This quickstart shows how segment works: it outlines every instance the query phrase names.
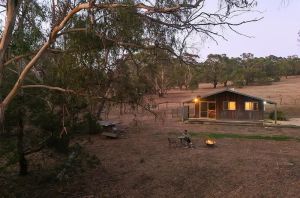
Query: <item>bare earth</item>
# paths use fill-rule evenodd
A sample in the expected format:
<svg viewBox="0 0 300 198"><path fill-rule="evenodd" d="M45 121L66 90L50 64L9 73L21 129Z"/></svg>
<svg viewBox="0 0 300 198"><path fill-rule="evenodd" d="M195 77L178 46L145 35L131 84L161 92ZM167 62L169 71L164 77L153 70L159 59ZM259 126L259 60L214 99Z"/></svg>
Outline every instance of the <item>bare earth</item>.
<svg viewBox="0 0 300 198"><path fill-rule="evenodd" d="M145 112L138 114L136 118L137 122L133 122L133 115L129 114L121 116L115 114L110 116L111 119L119 120L128 127L124 137L116 140L103 138L99 135L93 136L92 142L86 145L87 150L97 155L101 162L97 168L85 173L68 189L74 195L79 194L94 197L300 197L300 142L296 140L285 141L263 140L235 139L227 138L217 139L217 147L209 148L203 144L204 139L197 136L193 138L194 148L169 148L167 137L177 137L184 128L195 133L227 133L261 135L282 135L300 138L300 128L284 128L249 126L236 126L189 124L180 123L179 118L173 118L168 114L163 114L162 119L156 120ZM283 97L279 109L286 110L288 117L299 118L300 94L300 77L292 77L270 86L260 86L243 88L240 91L280 102L280 97ZM193 92L189 91L173 91L164 98L157 101L181 102L194 96L213 91L211 85L202 85L199 90Z"/></svg>
<svg viewBox="0 0 300 198"><path fill-rule="evenodd" d="M64 183L53 184L51 177L44 177L40 179L38 169L33 165L43 162L33 156L30 160L30 168L31 174L27 177L21 178L13 175L10 180L0 176L0 197L3 197L1 190L12 193L12 197L69 197L92 198L100 197L129 198L168 197L172 198L193 197L247 197L289 197L293 198L300 197L300 128L280 127L245 126L222 125L185 124L180 121L180 117L174 116L174 111L186 100L223 88L212 89L210 84L202 84L198 90L192 91L171 90L164 98L153 97L158 108L152 110L158 113L159 117L155 119L154 115L140 109L136 113L127 106L125 114L121 115L117 106L111 109L108 119L121 122L126 129L124 135L119 139L107 139L99 134L90 136L85 135L78 137L75 141L80 143L86 151L97 156L100 160L100 164L93 169L87 169L79 174L73 174L73 178ZM251 86L236 90L246 93L276 101L279 105L279 110L283 111L289 119L288 124L300 124L300 76L287 78L270 86ZM204 143L207 133L269 136L278 135L291 137L292 140L282 141L255 139L227 138L216 139L217 143L214 148L207 147ZM193 134L192 141L196 148L169 148L167 137L177 138L185 128ZM58 156L54 155L52 161L42 163L42 169L48 168L57 161ZM4 190L1 185L7 182ZM13 186L20 191L15 192ZM267 109L272 111L272 105ZM47 173L46 169L41 173Z"/></svg>

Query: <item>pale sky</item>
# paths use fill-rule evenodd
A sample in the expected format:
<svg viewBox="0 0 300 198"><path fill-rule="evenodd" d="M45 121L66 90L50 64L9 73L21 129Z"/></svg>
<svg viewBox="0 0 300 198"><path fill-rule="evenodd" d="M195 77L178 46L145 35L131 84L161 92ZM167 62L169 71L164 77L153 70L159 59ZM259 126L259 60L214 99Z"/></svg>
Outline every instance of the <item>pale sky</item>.
<svg viewBox="0 0 300 198"><path fill-rule="evenodd" d="M248 38L237 34L227 29L222 33L228 41L218 38L218 44L211 40L207 40L203 43L200 39L194 39L192 46L198 50L194 51L200 56L201 60L206 59L207 55L212 53L217 54L226 54L230 57L235 57L239 56L243 53L252 53L258 57L272 55L285 57L291 55L296 55L300 56L300 44L297 40L300 29L300 0L258 0L258 5L256 9L262 12L261 14L257 13L254 13L249 16L242 16L238 18L242 21L250 18L253 16L264 17L261 21L252 23L244 24L237 29L244 34L254 37L255 38Z"/></svg>

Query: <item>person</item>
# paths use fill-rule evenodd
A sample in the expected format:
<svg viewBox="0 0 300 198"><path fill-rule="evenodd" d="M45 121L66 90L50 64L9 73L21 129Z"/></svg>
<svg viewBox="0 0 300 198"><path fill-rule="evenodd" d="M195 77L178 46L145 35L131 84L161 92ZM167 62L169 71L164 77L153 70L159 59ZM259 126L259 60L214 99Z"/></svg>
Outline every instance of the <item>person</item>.
<svg viewBox="0 0 300 198"><path fill-rule="evenodd" d="M187 144L188 147L192 147L191 136L189 135L187 130L184 130L183 135L183 139Z"/></svg>

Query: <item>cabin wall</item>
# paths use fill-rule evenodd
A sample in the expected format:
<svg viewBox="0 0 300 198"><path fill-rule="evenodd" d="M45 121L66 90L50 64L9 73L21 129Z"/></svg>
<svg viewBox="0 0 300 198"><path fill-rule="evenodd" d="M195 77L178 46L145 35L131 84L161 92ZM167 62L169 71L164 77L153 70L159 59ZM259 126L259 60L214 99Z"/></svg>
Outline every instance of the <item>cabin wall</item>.
<svg viewBox="0 0 300 198"><path fill-rule="evenodd" d="M263 101L255 99L241 95L229 92L224 92L205 98L205 100L214 101L216 101L216 119L229 120L263 120L264 114L264 106ZM223 103L225 101L235 101L236 103L236 110L224 110ZM248 111L245 110L245 102L258 102L258 110Z"/></svg>

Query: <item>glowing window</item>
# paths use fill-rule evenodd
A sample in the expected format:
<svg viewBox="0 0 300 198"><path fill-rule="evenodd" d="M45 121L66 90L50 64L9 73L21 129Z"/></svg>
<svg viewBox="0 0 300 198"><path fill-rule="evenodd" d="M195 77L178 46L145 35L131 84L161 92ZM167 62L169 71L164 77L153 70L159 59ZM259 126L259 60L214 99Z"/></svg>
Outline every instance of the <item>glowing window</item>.
<svg viewBox="0 0 300 198"><path fill-rule="evenodd" d="M223 106L225 111L226 110L236 110L236 102L234 101L224 101Z"/></svg>
<svg viewBox="0 0 300 198"><path fill-rule="evenodd" d="M258 103L256 102L245 102L245 110L247 111L258 110Z"/></svg>

